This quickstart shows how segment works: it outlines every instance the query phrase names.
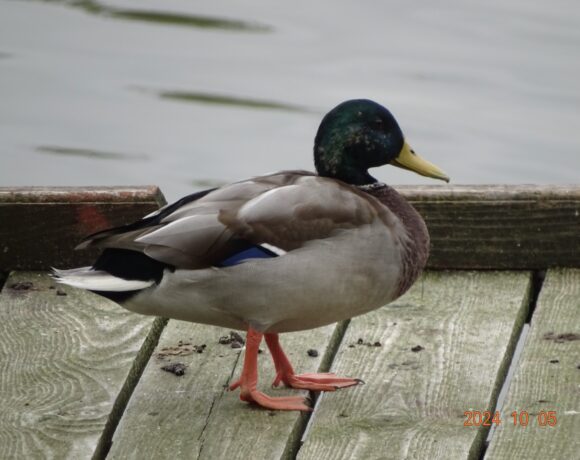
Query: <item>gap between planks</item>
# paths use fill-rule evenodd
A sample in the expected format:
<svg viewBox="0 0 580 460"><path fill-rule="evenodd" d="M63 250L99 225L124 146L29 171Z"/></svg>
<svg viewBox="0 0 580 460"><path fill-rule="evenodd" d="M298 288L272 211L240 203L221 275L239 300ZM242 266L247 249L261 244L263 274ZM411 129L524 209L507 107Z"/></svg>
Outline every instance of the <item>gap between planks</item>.
<svg viewBox="0 0 580 460"><path fill-rule="evenodd" d="M497 411L501 412L512 380L519 363L526 341L529 331L530 323L536 308L538 300L546 275L546 270L538 270L533 272L531 290L528 309L528 314L525 322L522 326L509 366L497 398L494 408L491 412L494 413ZM495 433L497 425L492 425L488 432L486 440L482 448L479 458L483 459L486 453L488 447Z"/></svg>
<svg viewBox="0 0 580 460"><path fill-rule="evenodd" d="M160 336L168 321L167 318L156 317L153 322L150 330L134 360L133 364L121 389L114 403L92 458L92 460L104 460L111 448L113 435L139 380L159 341Z"/></svg>
<svg viewBox="0 0 580 460"><path fill-rule="evenodd" d="M313 415L316 411L318 404L324 393L311 391L310 396L313 410L300 418L298 423L290 438L282 458L284 460L296 459L298 453L307 436L309 428L313 420ZM338 351L341 346L351 320L347 319L337 324L334 331L318 370L320 373L329 372Z"/></svg>

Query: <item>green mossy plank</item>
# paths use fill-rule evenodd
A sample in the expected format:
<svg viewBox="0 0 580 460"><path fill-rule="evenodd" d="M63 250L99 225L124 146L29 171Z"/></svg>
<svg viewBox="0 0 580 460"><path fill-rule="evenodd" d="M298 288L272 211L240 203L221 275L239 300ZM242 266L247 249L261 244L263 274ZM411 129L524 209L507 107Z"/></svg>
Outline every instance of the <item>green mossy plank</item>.
<svg viewBox="0 0 580 460"><path fill-rule="evenodd" d="M279 458L289 455L296 446L307 416L296 412L272 412L252 406L239 400L239 390L229 392L225 387L238 377L242 367L243 351L218 343L219 338L230 333L226 329L171 320L162 335L157 348L138 384L115 434L108 459L152 459ZM310 331L281 335L281 343L298 371L314 372L325 363L328 345L336 341L333 334L338 326L333 325ZM269 388L275 374L269 352L264 342L259 359L259 388L270 395L307 394L294 390ZM180 340L183 348L191 346L182 344L206 345L202 353L195 353L159 359L158 354L168 347L179 347ZM185 364L186 370L184 376L176 376L159 368L176 361ZM313 348L319 352L319 357L308 357L307 350Z"/></svg>
<svg viewBox="0 0 580 460"><path fill-rule="evenodd" d="M571 459L580 457L580 269L553 269L548 271L531 323L530 331L514 377L511 383L502 412L502 424L496 429L485 458L490 460L509 459ZM556 423L554 427L539 425L538 416L542 410L556 412ZM514 426L511 415L515 410L518 415L523 411L529 412L529 426Z"/></svg>
<svg viewBox="0 0 580 460"><path fill-rule="evenodd" d="M298 454L298 459L406 458L443 459L478 458L487 429L464 426L464 411L493 409L520 330L526 316L532 274L521 272L428 272L402 298L372 313L355 318L351 321L332 368L338 374L362 378L367 384L347 392L324 394L313 416L304 444Z"/></svg>
<svg viewBox="0 0 580 460"><path fill-rule="evenodd" d="M87 235L106 228L130 223L157 209L166 202L158 187L151 186L138 187L52 187L0 188L0 268L4 270L46 270L51 267L67 268L92 263L100 252L98 249L79 251L73 249Z"/></svg>
<svg viewBox="0 0 580 460"><path fill-rule="evenodd" d="M54 283L47 274L15 272L7 279L0 295L0 415L0 458L67 458L76 459L91 458L122 390L126 391L126 379L134 372L133 361L147 338L153 319L133 314L94 294L64 286L54 287Z"/></svg>

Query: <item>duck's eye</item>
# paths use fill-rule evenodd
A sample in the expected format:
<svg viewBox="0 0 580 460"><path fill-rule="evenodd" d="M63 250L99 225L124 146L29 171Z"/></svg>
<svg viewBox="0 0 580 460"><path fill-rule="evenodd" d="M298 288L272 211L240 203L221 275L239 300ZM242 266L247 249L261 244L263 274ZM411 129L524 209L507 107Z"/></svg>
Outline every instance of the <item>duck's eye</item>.
<svg viewBox="0 0 580 460"><path fill-rule="evenodd" d="M374 123L376 127L382 127L383 125L383 120L379 118L374 120Z"/></svg>

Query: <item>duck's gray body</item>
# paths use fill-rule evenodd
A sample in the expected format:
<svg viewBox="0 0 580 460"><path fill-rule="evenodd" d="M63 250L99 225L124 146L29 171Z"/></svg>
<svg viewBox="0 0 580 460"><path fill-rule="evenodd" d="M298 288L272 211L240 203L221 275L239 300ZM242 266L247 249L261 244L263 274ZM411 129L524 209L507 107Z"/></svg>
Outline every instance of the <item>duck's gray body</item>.
<svg viewBox="0 0 580 460"><path fill-rule="evenodd" d="M153 259L167 265L160 280L127 280L90 268L59 272L60 282L96 291L123 291L123 282L127 283L125 290L136 292L119 303L134 312L238 329L252 328L262 332L289 332L322 326L373 310L397 298L414 282L426 262L429 243L427 230L420 216L395 190L383 184L358 187L303 171L289 171L260 177L219 188L176 208L162 218L140 227L102 232L88 239L80 246L125 249L140 252ZM239 250L240 243L262 245L279 253L278 257L250 259L232 266L220 266L219 262Z"/></svg>

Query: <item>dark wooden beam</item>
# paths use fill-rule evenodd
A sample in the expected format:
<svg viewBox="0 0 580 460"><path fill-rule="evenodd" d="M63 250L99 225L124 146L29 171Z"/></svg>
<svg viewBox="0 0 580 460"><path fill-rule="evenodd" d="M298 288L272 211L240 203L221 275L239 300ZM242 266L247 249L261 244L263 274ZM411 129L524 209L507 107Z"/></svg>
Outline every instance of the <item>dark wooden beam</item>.
<svg viewBox="0 0 580 460"><path fill-rule="evenodd" d="M432 246L428 267L434 269L542 269L555 266L568 267L580 267L580 186L507 186L503 185L481 186L444 186L400 186L396 187L424 216L430 231ZM141 187L23 188L0 188L0 270L19 269L44 269L56 265L65 268L89 263L94 260L95 252L73 251L74 246L85 236L100 229L134 221L165 203L163 196L157 187Z"/></svg>
<svg viewBox="0 0 580 460"><path fill-rule="evenodd" d="M400 186L396 187L416 208L424 217L431 235L432 248L428 266L434 269L540 269L557 266L566 267L580 267L580 186L526 185L490 185L468 186L454 185L450 186Z"/></svg>
<svg viewBox="0 0 580 460"><path fill-rule="evenodd" d="M64 268L90 264L97 257L98 251L74 251L74 248L84 236L108 227L127 224L158 208L166 202L158 187L152 186L137 187L46 187L0 188L0 270L45 270L52 266Z"/></svg>

